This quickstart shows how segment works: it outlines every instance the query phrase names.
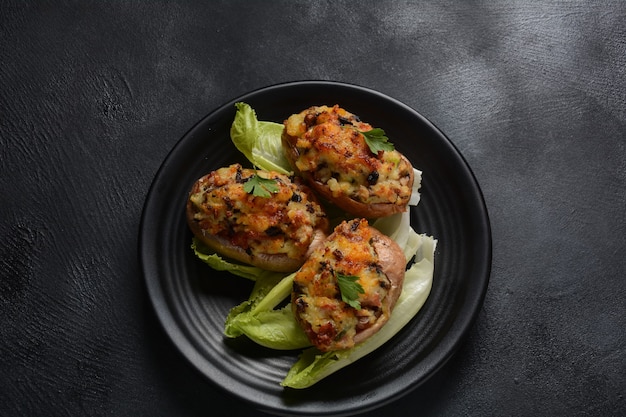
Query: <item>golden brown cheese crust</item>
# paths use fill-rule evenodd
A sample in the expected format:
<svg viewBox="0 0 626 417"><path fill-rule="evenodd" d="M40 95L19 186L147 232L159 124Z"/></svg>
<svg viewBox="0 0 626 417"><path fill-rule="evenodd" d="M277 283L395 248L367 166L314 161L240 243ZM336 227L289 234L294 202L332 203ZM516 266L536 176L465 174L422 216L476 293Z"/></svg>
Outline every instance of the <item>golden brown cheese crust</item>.
<svg viewBox="0 0 626 417"><path fill-rule="evenodd" d="M289 177L275 172L256 171L251 169L245 169L239 164L234 164L228 167L220 168L201 178L192 186L187 205L187 219L190 227L196 236L211 248L224 255L265 269L288 272L296 270L305 260L314 241L326 235L328 228L328 221L325 213L315 197L308 187L291 181ZM253 195L244 190L244 185L255 173L265 178L273 178L279 189L268 198Z"/></svg>
<svg viewBox="0 0 626 417"><path fill-rule="evenodd" d="M405 211L410 200L413 182L413 169L409 161L398 151L381 151L375 154L370 151L361 132L372 131L372 126L359 120L357 116L336 105L334 107L322 106L314 106L290 117L284 123L285 127L282 138L287 158L296 172L303 176L311 187L341 208L358 217L381 217Z"/></svg>
<svg viewBox="0 0 626 417"><path fill-rule="evenodd" d="M292 296L292 306L296 319L304 330L312 344L322 351L340 350L350 348L378 331L389 318L396 301L401 293L405 270L405 259L401 248L391 239L370 226L365 218L342 222L324 242L314 250L310 257L295 275ZM357 276L359 284L363 287L364 293L359 294L360 309L355 309L342 300L337 279L337 274Z"/></svg>

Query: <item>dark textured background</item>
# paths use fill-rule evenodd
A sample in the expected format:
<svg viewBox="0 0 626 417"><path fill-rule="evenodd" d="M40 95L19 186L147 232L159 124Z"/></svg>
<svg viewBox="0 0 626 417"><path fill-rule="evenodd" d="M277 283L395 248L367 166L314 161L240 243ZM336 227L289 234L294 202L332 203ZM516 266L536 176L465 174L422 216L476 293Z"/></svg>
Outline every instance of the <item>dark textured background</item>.
<svg viewBox="0 0 626 417"><path fill-rule="evenodd" d="M493 415L612 416L626 415L626 270L626 3L619 1L587 2L417 2L395 1L339 2L155 1L151 2L0 2L0 415L49 416L105 415L196 416L248 416L255 412L211 386L184 361L162 331L145 293L137 258L137 234L142 205L153 176L170 149L193 124L221 104L253 89L285 81L312 79L344 81L375 89L402 101L426 116L451 138L471 165L483 190L491 218L494 244L492 276L484 305L469 338L451 361L428 383L410 395L367 415L482 416Z"/></svg>

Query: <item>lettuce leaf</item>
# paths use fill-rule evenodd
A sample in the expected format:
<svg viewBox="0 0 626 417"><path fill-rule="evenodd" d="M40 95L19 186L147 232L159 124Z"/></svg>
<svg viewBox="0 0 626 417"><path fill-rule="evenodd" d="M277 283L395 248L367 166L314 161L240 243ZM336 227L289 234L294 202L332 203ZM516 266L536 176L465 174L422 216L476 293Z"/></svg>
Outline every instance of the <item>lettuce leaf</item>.
<svg viewBox="0 0 626 417"><path fill-rule="evenodd" d="M289 304L281 308L276 307L291 294L294 274L291 274L277 282L275 277L264 277L258 280L248 300L233 308L226 319L224 333L226 337L233 338L244 335L259 345L278 350L287 350L304 348L311 345L307 337L296 321Z"/></svg>
<svg viewBox="0 0 626 417"><path fill-rule="evenodd" d="M421 196L419 191L421 187L422 175L422 171L421 171L413 167L414 175L414 182L412 188L412 192L411 197L408 204L411 206L417 206L420 200Z"/></svg>
<svg viewBox="0 0 626 417"><path fill-rule="evenodd" d="M291 171L290 165L283 152L281 137L284 126L278 123L263 121L258 121L255 111L247 104L242 102L235 103L237 110L230 131L231 140L239 151L255 166L268 171L275 171L283 174L290 175Z"/></svg>
<svg viewBox="0 0 626 417"><path fill-rule="evenodd" d="M417 235L419 240L416 261L406 272L403 289L389 320L379 331L361 343L350 349L323 353L315 348L306 349L292 367L285 378L281 383L282 386L298 389L308 388L333 373L347 366L375 350L387 342L403 328L419 311L427 299L431 289L434 266L434 253L437 241L427 235Z"/></svg>
<svg viewBox="0 0 626 417"><path fill-rule="evenodd" d="M284 273L267 271L257 267L232 262L223 258L212 251L195 237L192 241L192 248L196 256L215 270L226 271L238 276L254 281L255 284L247 300L231 309L226 319L224 327L224 333L226 337L233 338L244 335L260 345L279 350L301 349L311 345L304 332L296 321L289 304L277 310L277 306L290 296L291 292L294 273L285 277Z"/></svg>
<svg viewBox="0 0 626 417"><path fill-rule="evenodd" d="M264 277L257 281L249 299L231 310L226 320L224 334L228 337L232 338L244 335L259 345L278 350L286 350L299 349L310 346L308 338L294 317L290 304L277 309L278 305L290 296L295 272L276 282L276 277Z"/></svg>
<svg viewBox="0 0 626 417"><path fill-rule="evenodd" d="M255 281L260 277L267 276L273 276L277 275L281 278L283 275L256 267L249 265L234 262L224 259L209 248L196 238L193 237L191 247L197 257L214 269L218 271L224 271L229 272L234 275Z"/></svg>

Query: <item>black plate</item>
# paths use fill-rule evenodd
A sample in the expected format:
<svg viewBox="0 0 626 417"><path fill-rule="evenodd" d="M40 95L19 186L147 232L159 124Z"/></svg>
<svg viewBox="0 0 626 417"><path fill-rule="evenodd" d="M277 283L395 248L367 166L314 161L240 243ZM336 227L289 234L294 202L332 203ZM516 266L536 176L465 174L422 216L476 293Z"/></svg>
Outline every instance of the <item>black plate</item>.
<svg viewBox="0 0 626 417"><path fill-rule="evenodd" d="M148 292L157 315L172 341L193 366L219 387L264 411L276 414L303 415L346 415L366 411L389 402L411 391L438 370L451 357L470 327L481 306L488 284L491 262L491 239L488 215L480 189L468 165L450 140L431 123L414 110L394 99L366 88L340 83L311 81L277 85L251 92L224 105L204 118L177 143L160 167L146 199L140 229L139 254ZM306 390L283 389L279 384L297 358L298 352L278 352L260 347L243 338L227 341L222 335L224 319L231 308L247 298L252 284L243 279L215 272L196 259L190 250L191 234L185 222L184 209L188 191L195 180L214 169L243 159L230 141L229 132L237 101L247 102L256 110L259 120L281 122L290 115L313 105L339 104L374 126L383 128L398 150L407 156L415 167L423 171L422 199L419 205L411 210L411 223L417 232L430 234L438 239L433 287L430 296L420 312L394 339L353 366L348 367Z"/></svg>

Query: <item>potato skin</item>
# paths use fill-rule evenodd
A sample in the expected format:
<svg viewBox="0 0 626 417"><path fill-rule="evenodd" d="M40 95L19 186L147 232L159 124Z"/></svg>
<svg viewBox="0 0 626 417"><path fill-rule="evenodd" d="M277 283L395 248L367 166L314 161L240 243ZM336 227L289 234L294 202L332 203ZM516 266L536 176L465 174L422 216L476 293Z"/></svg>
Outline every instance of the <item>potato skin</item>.
<svg viewBox="0 0 626 417"><path fill-rule="evenodd" d="M244 169L239 163L218 169L202 177L193 184L186 205L186 214L187 222L193 234L207 246L223 256L268 270L283 272L293 272L299 268L316 245L328 234L328 220L322 207L313 193L308 187L293 181L287 176L278 173ZM252 176L257 174L274 180L279 189L268 198L253 195L244 190L244 185Z"/></svg>
<svg viewBox="0 0 626 417"><path fill-rule="evenodd" d="M357 116L336 105L334 107L322 106L314 106L291 116L284 123L285 127L282 137L283 149L292 169L306 181L309 186L325 199L356 217L374 218L383 217L406 211L411 195L411 191L414 180L413 168L407 158L397 151L381 151L376 154L372 153L361 133L371 130L372 126L359 120Z"/></svg>
<svg viewBox="0 0 626 417"><path fill-rule="evenodd" d="M307 335L312 344L323 352L350 348L376 333L388 320L397 300L401 293L404 280L406 262L402 249L391 239L369 225L367 220L361 218L342 222L324 242L316 248L305 263L295 275L292 296L292 308L296 319ZM364 293L359 295L360 309L355 308L343 301L338 283L338 274L358 277L358 282L363 287Z"/></svg>

